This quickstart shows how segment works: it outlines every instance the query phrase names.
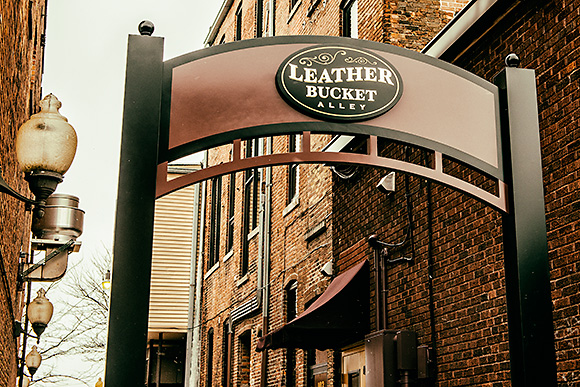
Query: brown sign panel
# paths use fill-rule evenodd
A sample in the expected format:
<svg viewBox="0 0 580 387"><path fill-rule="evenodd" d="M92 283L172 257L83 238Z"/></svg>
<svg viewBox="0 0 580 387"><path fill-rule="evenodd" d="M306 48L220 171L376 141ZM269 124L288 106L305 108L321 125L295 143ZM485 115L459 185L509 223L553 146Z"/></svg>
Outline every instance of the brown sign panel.
<svg viewBox="0 0 580 387"><path fill-rule="evenodd" d="M170 161L195 152L231 142L236 139L299 132L307 126L311 132L369 134L411 143L436 151L472 166L499 179L503 179L499 130L499 98L496 86L468 72L436 59L408 50L380 43L343 38L312 36L291 36L249 40L225 44L194 52L165 62L164 103L162 114L162 138L161 161ZM363 68L359 77L364 80L353 89L371 89L368 83L375 79L389 79L395 84L399 81L399 91L393 95L385 94L375 115L364 117L329 118L327 111L314 113L312 109L299 110L279 93L275 78L280 69L299 79L315 79L313 74L307 75L298 68L292 74L291 58L302 59L307 52L320 56L324 50L316 51L320 46L343 48L348 54L342 55L336 50L337 57L354 57L354 53L365 53L368 61L377 61L376 67L391 71L392 77L384 70L363 70L366 65L354 66ZM327 78L323 70L317 70L316 81L336 81L337 75ZM347 91L346 98L357 95ZM366 92L366 99L375 94Z"/></svg>
<svg viewBox="0 0 580 387"><path fill-rule="evenodd" d="M276 85L281 96L292 106L308 115L325 120L344 122L367 120L382 114L392 108L400 98L402 93L402 80L397 70L390 63L368 51L350 47L333 45L308 48L293 54L282 63L276 75Z"/></svg>

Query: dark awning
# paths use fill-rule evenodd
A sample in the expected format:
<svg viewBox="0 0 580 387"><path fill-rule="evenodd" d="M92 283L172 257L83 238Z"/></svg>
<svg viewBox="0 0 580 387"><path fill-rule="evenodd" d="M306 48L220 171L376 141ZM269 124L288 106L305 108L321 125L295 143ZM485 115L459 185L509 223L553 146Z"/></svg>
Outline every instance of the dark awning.
<svg viewBox="0 0 580 387"><path fill-rule="evenodd" d="M309 307L300 315L280 328L273 331L259 339L256 350L284 348L323 349L339 348L362 339L368 331L369 323L369 283L368 264L365 260L333 280L325 292Z"/></svg>

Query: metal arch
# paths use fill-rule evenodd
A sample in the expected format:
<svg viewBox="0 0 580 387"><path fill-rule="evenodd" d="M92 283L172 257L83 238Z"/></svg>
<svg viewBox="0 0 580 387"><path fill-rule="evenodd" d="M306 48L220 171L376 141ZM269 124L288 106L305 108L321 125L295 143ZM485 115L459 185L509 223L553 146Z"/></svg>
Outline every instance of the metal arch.
<svg viewBox="0 0 580 387"><path fill-rule="evenodd" d="M447 174L443 170L443 156L441 152L435 151L435 168L430 168L398 160L378 156L377 136L369 136L367 154L363 154L340 152L313 152L310 147L311 133L305 130L302 134L302 151L298 152L273 154L247 158L241 158L241 138L233 141L232 161L192 172L175 179L167 181L167 161L158 165L156 198L158 198L182 188L218 176L253 168L299 163L345 163L386 168L397 170L426 178L456 189L488 204L494 208L504 213L508 213L507 196L507 187L504 181L498 180L499 197L467 182Z"/></svg>

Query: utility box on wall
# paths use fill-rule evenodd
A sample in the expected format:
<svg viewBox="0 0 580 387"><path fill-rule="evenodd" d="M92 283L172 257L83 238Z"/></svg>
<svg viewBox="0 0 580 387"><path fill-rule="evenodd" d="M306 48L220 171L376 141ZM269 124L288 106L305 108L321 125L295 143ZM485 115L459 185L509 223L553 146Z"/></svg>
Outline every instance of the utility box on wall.
<svg viewBox="0 0 580 387"><path fill-rule="evenodd" d="M396 346L395 339L397 334L397 330L381 330L371 333L365 337L366 373L366 385L370 387L381 386L396 386L397 376Z"/></svg>
<svg viewBox="0 0 580 387"><path fill-rule="evenodd" d="M418 379L428 379L428 350L425 345L418 349L416 332L407 330L380 330L365 336L366 374L366 387L387 387L416 385Z"/></svg>

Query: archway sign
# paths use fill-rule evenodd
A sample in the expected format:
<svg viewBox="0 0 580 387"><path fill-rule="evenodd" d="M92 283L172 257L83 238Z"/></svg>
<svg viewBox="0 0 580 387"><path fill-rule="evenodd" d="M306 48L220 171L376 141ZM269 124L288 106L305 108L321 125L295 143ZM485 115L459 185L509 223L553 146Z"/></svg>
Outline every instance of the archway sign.
<svg viewBox="0 0 580 387"><path fill-rule="evenodd" d="M246 40L200 50L163 62L163 38L142 35L129 37L111 299L105 382L112 386L144 385L154 206L155 199L180 188L212 177L250 168L293 163L349 163L394 169L421 176L457 189L486 203L503 213L506 287L512 380L514 386L556 385L556 378L545 220L534 71L508 67L497 76L494 84L442 61L411 51L379 43L335 37L293 36ZM225 144L233 144L231 161L167 181L167 164L184 156ZM303 145L300 152L263 155L249 158L242 157L241 144L244 139L302 133ZM310 148L310 136L317 133L366 136L368 144L366 154L314 151ZM378 154L377 138L384 138L420 147L432 153L433 165L423 166L383 157ZM498 188L491 192L447 174L444 167L444 159L462 163L490 178Z"/></svg>

